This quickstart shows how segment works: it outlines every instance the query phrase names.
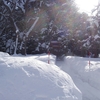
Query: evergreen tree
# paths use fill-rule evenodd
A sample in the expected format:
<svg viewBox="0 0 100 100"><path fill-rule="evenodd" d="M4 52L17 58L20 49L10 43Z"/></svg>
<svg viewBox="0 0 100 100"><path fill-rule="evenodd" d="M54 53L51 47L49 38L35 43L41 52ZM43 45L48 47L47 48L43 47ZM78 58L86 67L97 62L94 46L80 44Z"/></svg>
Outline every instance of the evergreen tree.
<svg viewBox="0 0 100 100"><path fill-rule="evenodd" d="M19 53L26 54L26 53L30 54L47 52L49 48L50 43L55 40L55 41L59 42L62 48L61 54L62 54L66 53L68 49L74 50L74 45L73 45L70 43L73 38L75 34L74 31L79 27L81 31L87 16L84 13L81 17L81 14L77 12L78 10L73 0L29 0L1 0L0 3L1 7L0 8L0 23L1 21L0 30L0 37L1 41L0 46L0 50L3 51L7 52L11 54L16 53L16 52ZM81 20L79 22L78 19L80 16ZM82 25L81 29L80 26L80 25ZM75 41L77 41L76 38ZM84 37L80 38L81 39ZM70 46L68 45L71 44Z"/></svg>

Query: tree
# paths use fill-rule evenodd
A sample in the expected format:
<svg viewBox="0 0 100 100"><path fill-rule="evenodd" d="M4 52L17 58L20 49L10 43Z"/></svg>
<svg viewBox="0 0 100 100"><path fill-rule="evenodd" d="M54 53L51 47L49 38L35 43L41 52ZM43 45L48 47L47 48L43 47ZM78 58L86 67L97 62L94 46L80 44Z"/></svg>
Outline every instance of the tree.
<svg viewBox="0 0 100 100"><path fill-rule="evenodd" d="M68 41L71 41L67 39L71 39L73 35L74 34L72 34L77 26L74 26L78 23L82 23L75 20L81 15L76 11L78 10L73 0L68 1L68 0L26 0L2 0L0 1L1 9L0 7L1 13L0 12L1 17L0 20L2 24L1 24L0 28L1 32L0 35L1 40L3 40L0 46L1 46L1 50L9 53L12 54L17 52L18 53L26 54L28 51L28 53L32 53L38 50L40 51L38 52L46 52L49 45L51 41L55 39L60 42L62 46L65 51L65 46L67 49ZM61 35L59 35L63 33L65 34L65 38ZM38 37L35 38L35 34L34 36L35 33ZM86 17L82 17L83 20ZM70 36L69 33L69 29L70 31ZM32 43L29 45L27 44ZM30 48L34 47L33 48L33 49Z"/></svg>
<svg viewBox="0 0 100 100"><path fill-rule="evenodd" d="M20 29L17 24L23 19L23 12L24 12L22 8L21 7L20 0L19 2L17 1L3 0L0 1L1 8L0 6L0 10L1 14L0 12L1 17L0 19L1 25L0 29L4 29L1 31L1 36L2 40L4 35L5 37L5 45L4 47L6 52L10 53L11 54L15 53L14 52L15 47L15 43L16 37L18 37L17 35L20 31Z"/></svg>

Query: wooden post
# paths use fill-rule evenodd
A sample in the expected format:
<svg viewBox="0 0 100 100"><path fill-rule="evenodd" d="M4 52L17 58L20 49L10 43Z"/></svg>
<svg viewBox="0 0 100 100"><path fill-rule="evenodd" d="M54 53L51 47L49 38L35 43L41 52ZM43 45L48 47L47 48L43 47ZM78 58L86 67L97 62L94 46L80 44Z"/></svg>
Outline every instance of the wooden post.
<svg viewBox="0 0 100 100"><path fill-rule="evenodd" d="M90 68L90 62L91 52L89 52L89 70Z"/></svg>
<svg viewBox="0 0 100 100"><path fill-rule="evenodd" d="M89 68L90 66L90 56L89 58Z"/></svg>
<svg viewBox="0 0 100 100"><path fill-rule="evenodd" d="M50 51L48 51L48 64L50 64Z"/></svg>

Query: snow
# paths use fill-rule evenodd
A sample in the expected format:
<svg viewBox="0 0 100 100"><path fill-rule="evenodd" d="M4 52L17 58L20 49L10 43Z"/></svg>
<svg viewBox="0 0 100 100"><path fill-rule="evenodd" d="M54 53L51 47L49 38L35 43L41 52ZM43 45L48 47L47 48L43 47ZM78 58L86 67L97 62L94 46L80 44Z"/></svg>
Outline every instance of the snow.
<svg viewBox="0 0 100 100"><path fill-rule="evenodd" d="M39 17L36 17L36 19L32 26L30 28L27 33L25 33L27 37L28 37L28 36L35 26L39 19Z"/></svg>
<svg viewBox="0 0 100 100"><path fill-rule="evenodd" d="M82 93L82 100L100 100L100 93L99 95L100 87L100 79L98 78L100 75L100 58L91 58L75 57L67 56L64 61L65 62L59 61L56 62L59 67L70 75L72 78L77 87L79 88ZM90 60L90 64L89 66L89 62Z"/></svg>
<svg viewBox="0 0 100 100"><path fill-rule="evenodd" d="M50 62L50 64L48 64L48 56L47 54L31 55L24 56L22 55L14 55L10 56L10 55L6 53L0 52L0 100L100 100L100 94L99 96L100 86L100 79L98 78L100 75L100 58L85 58L81 57L67 56L61 61L56 61L56 56L52 55L49 56ZM89 63L89 59L90 61L90 66Z"/></svg>
<svg viewBox="0 0 100 100"><path fill-rule="evenodd" d="M94 38L95 40L99 38L100 38L100 36L98 34L94 36Z"/></svg>
<svg viewBox="0 0 100 100"><path fill-rule="evenodd" d="M72 100L81 100L82 95L80 91L75 85L72 79L68 74L63 71L57 66L55 65L55 61L56 57L54 55L50 55L51 60L50 64L47 63L48 55L44 54L43 55L27 56L15 55L11 56L6 53L4 53L0 52L0 100L67 100L65 99Z"/></svg>

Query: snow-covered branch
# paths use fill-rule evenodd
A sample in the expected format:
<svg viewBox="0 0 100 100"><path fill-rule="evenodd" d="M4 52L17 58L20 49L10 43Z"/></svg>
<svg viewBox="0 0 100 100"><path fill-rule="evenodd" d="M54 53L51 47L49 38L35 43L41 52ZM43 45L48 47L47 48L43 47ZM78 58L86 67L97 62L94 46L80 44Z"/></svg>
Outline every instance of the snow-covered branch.
<svg viewBox="0 0 100 100"><path fill-rule="evenodd" d="M37 17L35 21L26 34L26 37L28 37L28 36L35 26L39 19L39 17Z"/></svg>

